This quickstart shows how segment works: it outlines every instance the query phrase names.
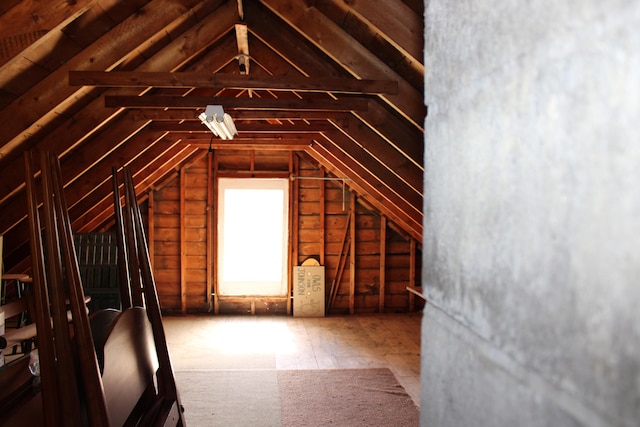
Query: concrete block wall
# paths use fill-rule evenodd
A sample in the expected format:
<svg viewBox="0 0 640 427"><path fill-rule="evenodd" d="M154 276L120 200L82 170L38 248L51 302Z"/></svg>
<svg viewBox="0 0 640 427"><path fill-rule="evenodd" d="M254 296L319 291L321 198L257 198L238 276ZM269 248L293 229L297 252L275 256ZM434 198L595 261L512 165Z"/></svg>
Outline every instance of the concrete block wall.
<svg viewBox="0 0 640 427"><path fill-rule="evenodd" d="M425 0L425 101L430 110L425 125L425 229L423 253L423 286L429 301L423 317L421 426L640 426L640 0L583 0L522 2L514 0Z"/></svg>

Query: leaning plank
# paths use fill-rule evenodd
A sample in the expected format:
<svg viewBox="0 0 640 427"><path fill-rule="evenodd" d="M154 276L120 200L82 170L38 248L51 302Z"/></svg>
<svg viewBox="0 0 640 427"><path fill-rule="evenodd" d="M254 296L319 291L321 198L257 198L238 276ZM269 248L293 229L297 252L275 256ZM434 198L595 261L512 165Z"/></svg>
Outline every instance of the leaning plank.
<svg viewBox="0 0 640 427"><path fill-rule="evenodd" d="M380 249L379 251L380 255L379 278L379 313L385 313L385 300L386 278L386 238L387 220L385 216L381 214L380 219Z"/></svg>
<svg viewBox="0 0 640 427"><path fill-rule="evenodd" d="M31 152L24 153L25 164L30 242L35 309L35 322L40 332L38 345L41 373L41 390L44 418L46 427L56 427L61 419L59 396L56 389L57 378L53 345L53 339L49 317L49 297L47 291L47 280L45 270L43 245L34 175L33 156Z"/></svg>
<svg viewBox="0 0 640 427"><path fill-rule="evenodd" d="M350 222L350 263L349 298L349 308L350 314L355 314L355 293L356 271L356 196L354 192L350 192L350 211L352 215L352 219Z"/></svg>
<svg viewBox="0 0 640 427"><path fill-rule="evenodd" d="M345 266L347 257L349 254L350 228L350 224L353 220L354 213L350 211L346 222L343 236L339 262L331 284L327 307L327 313L329 313L334 303Z"/></svg>
<svg viewBox="0 0 640 427"><path fill-rule="evenodd" d="M120 290L121 303L122 309L128 308L132 306L132 300L130 288L130 280L128 262L127 249L125 243L125 238L122 207L120 202L119 189L119 184L117 174L117 168L113 166L112 171L113 197L114 209L114 215L116 226L116 236L118 253L122 255L118 263Z"/></svg>
<svg viewBox="0 0 640 427"><path fill-rule="evenodd" d="M73 240L73 233L64 194L60 165L57 157L50 156L51 174L54 189L56 214L59 223L58 228L64 270L66 274L68 298L73 326L73 339L75 343L76 360L79 366L89 421L92 426L101 427L108 427L106 409L95 351L91 348L92 338L86 307L86 300L81 281L79 268ZM67 326L63 324L59 326L68 331Z"/></svg>
<svg viewBox="0 0 640 427"><path fill-rule="evenodd" d="M58 228L55 205L59 197L56 193L53 178L52 166L49 152L41 152L41 158L44 216L46 234L45 241L46 259L51 261L47 263L47 278L53 322L54 349L56 357L56 373L58 374L57 389L60 396L60 402L63 419L70 426L81 426L80 414L79 395L77 387L77 374L73 364L74 356L71 345L71 338L67 325L65 305L64 275L62 263L62 257L57 234Z"/></svg>
<svg viewBox="0 0 640 427"><path fill-rule="evenodd" d="M126 252L130 271L129 277L130 281L129 285L131 289L132 301L132 306L144 306L142 284L139 273L140 269L135 224L135 212L133 207L136 203L135 194L128 185L128 169L124 169L124 194L125 198L124 221L124 230L127 248Z"/></svg>
<svg viewBox="0 0 640 427"><path fill-rule="evenodd" d="M148 245L145 233L141 212L136 201L134 184L130 170L125 168L125 191L131 195L129 201L131 205L126 209L131 211L134 231L139 260L139 268L149 321L150 321L159 364L157 375L159 391L165 401L171 405L175 404L179 408L178 417L174 418L174 411L163 414L168 418L164 420L166 425L185 425L182 416L182 407L176 384L163 326L161 312L154 278L149 257Z"/></svg>

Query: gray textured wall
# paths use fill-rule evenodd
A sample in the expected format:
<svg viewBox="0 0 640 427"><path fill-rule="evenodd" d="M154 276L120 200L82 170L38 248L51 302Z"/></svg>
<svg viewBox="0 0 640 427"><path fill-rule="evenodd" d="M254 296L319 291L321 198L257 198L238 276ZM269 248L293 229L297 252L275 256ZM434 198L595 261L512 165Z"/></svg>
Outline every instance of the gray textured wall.
<svg viewBox="0 0 640 427"><path fill-rule="evenodd" d="M423 285L430 302L424 313L423 332L421 426L640 426L640 0L539 0L532 3L514 0L425 0L425 102L430 107L425 129L425 221Z"/></svg>

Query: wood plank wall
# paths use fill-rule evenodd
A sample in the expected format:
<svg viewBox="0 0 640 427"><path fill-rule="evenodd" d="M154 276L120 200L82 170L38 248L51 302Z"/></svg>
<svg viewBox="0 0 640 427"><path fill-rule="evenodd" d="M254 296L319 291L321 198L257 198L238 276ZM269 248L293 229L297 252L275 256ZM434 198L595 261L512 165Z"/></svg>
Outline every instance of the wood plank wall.
<svg viewBox="0 0 640 427"><path fill-rule="evenodd" d="M388 220L361 203L337 177L330 176L302 151L293 153L276 151L259 152L217 150L177 172L176 177L154 192L152 217L153 259L158 292L163 310L168 313L201 313L214 311L214 298L208 292L215 280L215 269L212 264L207 269L208 259L213 260L215 232L215 217L208 226L208 211L215 212L214 206L208 206L208 177L223 176L254 177L295 175L298 179L293 180L295 200L290 201L293 211L291 223L299 227L291 232L293 265L299 264L310 257L317 259L325 268L325 286L328 301L331 284L338 270L345 234L356 237L345 247L348 253L334 303L329 314L348 313L401 312L421 309L424 301L416 300L406 289L407 285L420 290L420 244L401 232ZM285 301L265 300L260 302L237 299L215 307L219 312L286 313L290 311ZM356 210L353 230L349 224L350 209ZM355 258L351 258L351 251L355 251Z"/></svg>

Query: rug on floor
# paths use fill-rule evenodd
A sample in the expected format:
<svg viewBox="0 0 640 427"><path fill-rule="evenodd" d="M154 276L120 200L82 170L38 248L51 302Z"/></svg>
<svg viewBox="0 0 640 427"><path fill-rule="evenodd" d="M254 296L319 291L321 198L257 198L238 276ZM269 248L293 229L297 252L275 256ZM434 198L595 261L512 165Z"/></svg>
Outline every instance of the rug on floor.
<svg viewBox="0 0 640 427"><path fill-rule="evenodd" d="M419 422L419 412L412 400L388 368L378 369L354 369L277 371L282 412L281 413L283 427L326 426L338 427L345 426L353 427L360 426L417 426Z"/></svg>
<svg viewBox="0 0 640 427"><path fill-rule="evenodd" d="M388 368L373 369L289 370L254 369L242 370L196 370L176 371L176 381L185 411L185 422L190 427L224 426L287 427L317 427L322 426L343 427L355 427L418 426L418 408Z"/></svg>
<svg viewBox="0 0 640 427"><path fill-rule="evenodd" d="M175 372L176 382L181 398L181 402L185 410L184 414L186 425L190 427L203 427L218 426L231 427L242 426L281 427L280 411L280 402L276 370L223 370L179 371Z"/></svg>

